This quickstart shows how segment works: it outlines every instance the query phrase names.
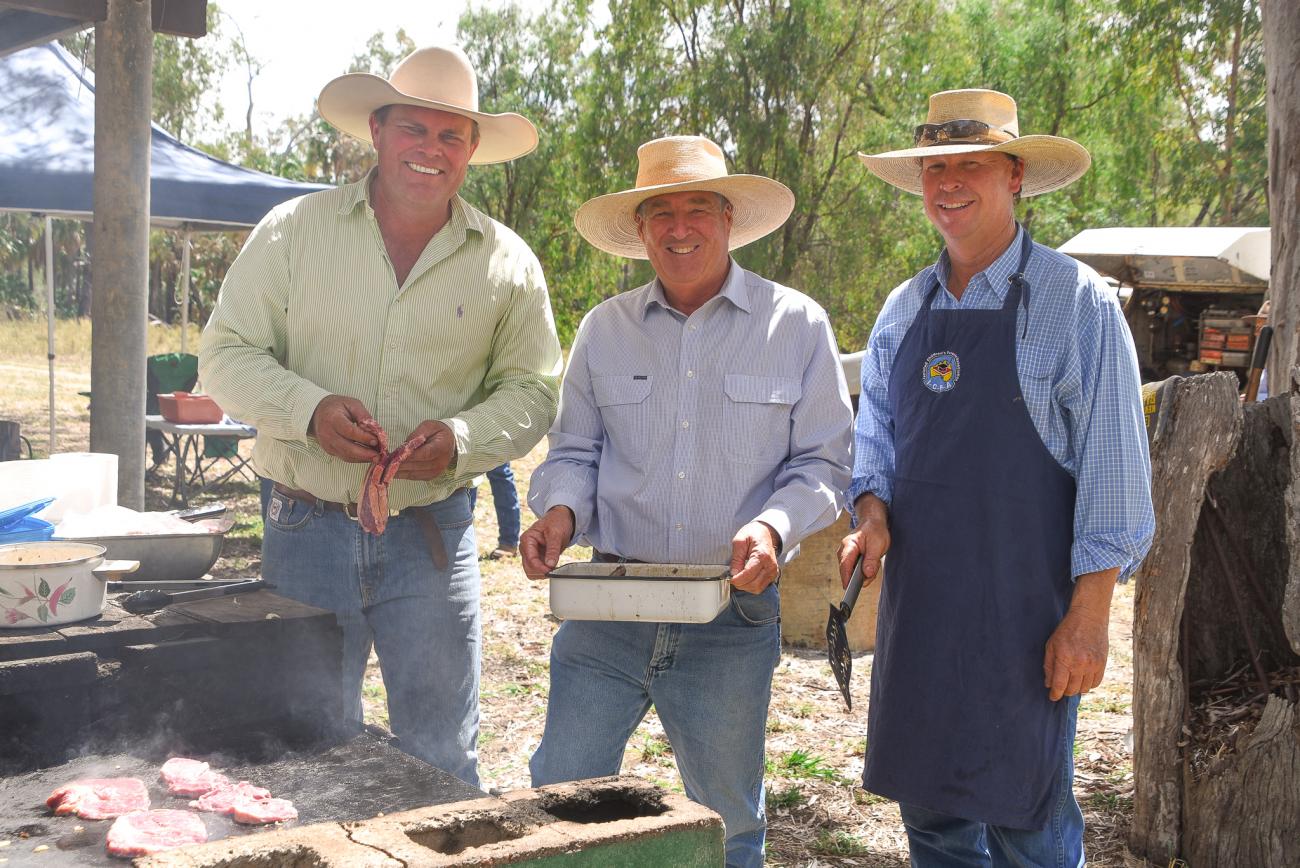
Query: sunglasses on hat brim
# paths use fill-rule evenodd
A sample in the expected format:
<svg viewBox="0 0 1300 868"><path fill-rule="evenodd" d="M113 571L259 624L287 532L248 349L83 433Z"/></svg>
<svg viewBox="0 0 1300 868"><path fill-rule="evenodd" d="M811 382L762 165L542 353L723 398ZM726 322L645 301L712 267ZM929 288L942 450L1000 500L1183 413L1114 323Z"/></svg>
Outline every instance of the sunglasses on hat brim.
<svg viewBox="0 0 1300 868"><path fill-rule="evenodd" d="M914 146L936 145L951 142L961 143L1000 144L1016 138L1014 134L975 119L956 119L939 124L920 124L915 129Z"/></svg>

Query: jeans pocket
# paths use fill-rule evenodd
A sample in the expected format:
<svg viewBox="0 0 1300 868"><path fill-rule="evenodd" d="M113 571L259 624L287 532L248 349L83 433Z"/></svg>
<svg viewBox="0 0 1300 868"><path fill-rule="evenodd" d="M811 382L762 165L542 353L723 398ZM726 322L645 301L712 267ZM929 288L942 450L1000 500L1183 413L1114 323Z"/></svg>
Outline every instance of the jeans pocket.
<svg viewBox="0 0 1300 868"><path fill-rule="evenodd" d="M766 626L780 622L780 608L779 593L773 584L757 595L732 588L730 607L743 622L752 626Z"/></svg>
<svg viewBox="0 0 1300 868"><path fill-rule="evenodd" d="M273 490L267 508L266 524L280 531L292 531L302 528L310 521L314 514L315 506L291 497L277 490Z"/></svg>

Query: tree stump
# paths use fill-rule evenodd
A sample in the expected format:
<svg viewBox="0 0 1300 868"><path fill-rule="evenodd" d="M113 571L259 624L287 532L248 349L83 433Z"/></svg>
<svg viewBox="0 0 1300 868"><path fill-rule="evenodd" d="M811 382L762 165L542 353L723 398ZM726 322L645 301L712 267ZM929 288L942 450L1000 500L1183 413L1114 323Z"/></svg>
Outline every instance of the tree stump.
<svg viewBox="0 0 1300 868"><path fill-rule="evenodd" d="M1233 375L1215 374L1181 380L1171 390L1167 420L1151 450L1158 538L1138 575L1134 629L1135 813L1128 843L1134 855L1160 867L1179 856L1194 866L1300 865L1300 683L1287 685L1285 672L1300 680L1294 625L1284 623L1284 601L1295 600L1300 572L1293 560L1300 517L1300 450L1292 449L1299 403L1286 396L1241 408Z"/></svg>

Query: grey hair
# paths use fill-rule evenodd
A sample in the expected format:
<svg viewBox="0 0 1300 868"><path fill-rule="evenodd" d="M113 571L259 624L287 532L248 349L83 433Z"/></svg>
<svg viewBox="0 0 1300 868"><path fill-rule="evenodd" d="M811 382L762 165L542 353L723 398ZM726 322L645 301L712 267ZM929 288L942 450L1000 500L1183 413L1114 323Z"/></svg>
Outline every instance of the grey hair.
<svg viewBox="0 0 1300 868"><path fill-rule="evenodd" d="M733 207L731 202L722 194L715 191L697 191L712 193L717 199L720 211L724 212L728 209ZM639 202L634 212L636 217L641 220L645 220L645 206L658 196L653 196ZM687 192L696 192L694 191L684 191Z"/></svg>

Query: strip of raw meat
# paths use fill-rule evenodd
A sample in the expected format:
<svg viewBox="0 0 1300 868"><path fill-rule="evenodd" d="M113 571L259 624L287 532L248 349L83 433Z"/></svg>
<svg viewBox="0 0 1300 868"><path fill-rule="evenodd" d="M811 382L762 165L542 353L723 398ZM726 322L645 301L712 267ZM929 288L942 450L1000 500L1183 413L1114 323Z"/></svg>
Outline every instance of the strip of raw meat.
<svg viewBox="0 0 1300 868"><path fill-rule="evenodd" d="M211 769L208 763L181 757L172 757L164 763L160 772L160 778L166 783L169 793L180 796L200 796L210 791L229 784L229 779Z"/></svg>
<svg viewBox="0 0 1300 868"><path fill-rule="evenodd" d="M143 781L135 778L114 778L110 779L85 779L71 782L57 789L47 798L46 803L56 815L76 814L84 819L93 820L109 819L132 812L148 810L150 803L147 787Z"/></svg>
<svg viewBox="0 0 1300 868"><path fill-rule="evenodd" d="M358 426L371 433L378 439L378 450L381 457L386 456L388 452L388 443L387 434L377 421L372 418L358 422Z"/></svg>
<svg viewBox="0 0 1300 868"><path fill-rule="evenodd" d="M164 809L130 813L119 817L108 830L106 841L107 852L112 856L133 857L147 855L165 850L206 841L208 836L204 823L198 815L188 811Z"/></svg>
<svg viewBox="0 0 1300 868"><path fill-rule="evenodd" d="M245 799L237 801L229 812L236 822L244 824L264 824L297 819L298 813L292 802L281 798L269 798L265 799Z"/></svg>
<svg viewBox="0 0 1300 868"><path fill-rule="evenodd" d="M240 781L214 790L204 794L198 800L189 802L189 806L198 810L222 814L230 813L237 802L248 800L263 800L271 797L270 791L245 781Z"/></svg>
<svg viewBox="0 0 1300 868"><path fill-rule="evenodd" d="M428 439L421 435L410 438L394 452L388 453L386 449L387 438L385 434L381 439L381 444L384 448L379 457L367 470L358 504L358 520L364 530L372 534L383 534L388 517L388 487L402 463Z"/></svg>

